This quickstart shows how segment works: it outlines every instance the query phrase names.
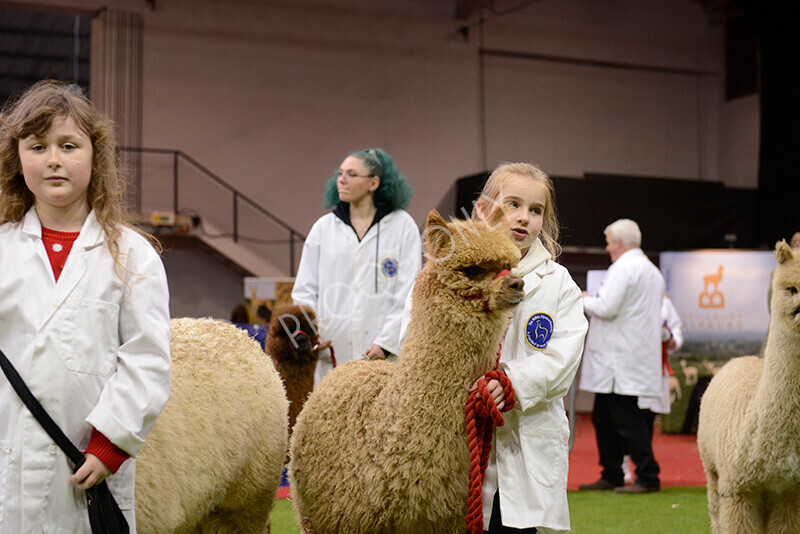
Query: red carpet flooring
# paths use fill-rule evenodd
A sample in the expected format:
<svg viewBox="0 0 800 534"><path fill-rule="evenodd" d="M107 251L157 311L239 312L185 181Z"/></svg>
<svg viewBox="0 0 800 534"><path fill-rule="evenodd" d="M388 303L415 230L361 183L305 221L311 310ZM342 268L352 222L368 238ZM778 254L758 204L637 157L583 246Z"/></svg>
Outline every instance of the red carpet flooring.
<svg viewBox="0 0 800 534"><path fill-rule="evenodd" d="M706 481L696 444L696 436L681 434L662 434L657 420L653 441L654 455L661 469L660 476L662 487L683 486L705 486ZM593 427L590 414L577 414L575 429L576 438L569 459L568 490L577 490L579 484L593 482L600 477L601 471Z"/></svg>

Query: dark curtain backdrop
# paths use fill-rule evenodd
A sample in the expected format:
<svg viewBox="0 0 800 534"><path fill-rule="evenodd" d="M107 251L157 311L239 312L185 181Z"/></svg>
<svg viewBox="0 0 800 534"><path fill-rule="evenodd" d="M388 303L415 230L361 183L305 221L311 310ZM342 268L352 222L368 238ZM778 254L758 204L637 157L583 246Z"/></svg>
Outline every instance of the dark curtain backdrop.
<svg viewBox="0 0 800 534"><path fill-rule="evenodd" d="M638 222L643 234L643 249L650 251L678 251L702 248L758 248L756 216L757 194L755 190L728 188L720 183L678 179L597 174L587 174L582 178L552 177L556 193L555 203L562 229L561 243L565 246L604 248L605 244L604 227L620 218L629 218ZM489 173L484 172L460 178L456 181L453 204L439 207L444 216L468 214Z"/></svg>
<svg viewBox="0 0 800 534"><path fill-rule="evenodd" d="M800 36L800 23L795 12L796 2L784 1L747 0L745 13L759 39L760 53L760 89L761 131L760 135L758 224L760 244L771 246L781 238L789 239L794 231L800 231L800 129L800 108L797 101L800 96L800 54L797 49Z"/></svg>

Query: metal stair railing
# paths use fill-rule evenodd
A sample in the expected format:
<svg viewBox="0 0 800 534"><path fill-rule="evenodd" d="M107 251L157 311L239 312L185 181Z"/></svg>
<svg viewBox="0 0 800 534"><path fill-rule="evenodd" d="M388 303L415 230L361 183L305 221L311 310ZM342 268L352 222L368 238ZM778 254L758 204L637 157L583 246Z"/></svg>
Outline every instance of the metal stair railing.
<svg viewBox="0 0 800 534"><path fill-rule="evenodd" d="M290 277L295 275L300 253L305 236L285 222L239 191L213 172L181 150L171 149L136 147L119 147L120 152L126 153L125 158L134 186L127 199L132 209L139 213L146 211L171 210L174 215L189 215L200 221L207 220L222 229L222 233L210 234L201 229L207 237L228 237L275 265L283 265L288 255L288 270ZM202 192L210 186L230 196L229 209L224 208L213 190ZM248 235L240 230L245 227L258 232L259 236ZM165 178L171 174L171 188L167 189ZM270 238L276 234L288 234L288 238ZM288 251L282 253L276 247L288 246ZM169 157L169 162L165 165L159 158ZM181 166L183 161L189 166Z"/></svg>

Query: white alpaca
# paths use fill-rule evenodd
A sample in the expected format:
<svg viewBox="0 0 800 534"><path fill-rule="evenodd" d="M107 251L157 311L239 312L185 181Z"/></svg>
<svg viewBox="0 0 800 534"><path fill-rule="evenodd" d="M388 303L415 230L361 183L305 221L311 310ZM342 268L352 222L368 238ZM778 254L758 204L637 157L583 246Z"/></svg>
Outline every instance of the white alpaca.
<svg viewBox="0 0 800 534"><path fill-rule="evenodd" d="M753 356L735 358L721 368L712 380L702 399L698 431L698 446L707 477L709 510L714 534L797 534L800 530L800 260L782 240L776 247L776 259L778 263L773 276L770 327L763 359Z"/></svg>
<svg viewBox="0 0 800 534"><path fill-rule="evenodd" d="M230 324L210 319L184 319L173 319L171 324L172 392L166 407L148 437L137 461L136 486L136 513L138 534L185 533L269 533L269 519L285 458L287 438L288 406L282 382L270 359L256 342L243 331Z"/></svg>
<svg viewBox="0 0 800 534"><path fill-rule="evenodd" d="M685 385L690 386L695 385L698 380L698 370L696 367L687 365L687 361L684 359L680 359L680 364L682 371L684 375L684 379Z"/></svg>

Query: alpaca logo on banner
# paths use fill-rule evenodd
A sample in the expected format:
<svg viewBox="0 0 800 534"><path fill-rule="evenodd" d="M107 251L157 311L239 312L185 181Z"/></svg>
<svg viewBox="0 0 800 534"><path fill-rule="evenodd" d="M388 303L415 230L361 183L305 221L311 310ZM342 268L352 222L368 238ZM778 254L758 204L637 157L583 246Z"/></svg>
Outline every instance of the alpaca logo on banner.
<svg viewBox="0 0 800 534"><path fill-rule="evenodd" d="M718 265L717 274L708 274L703 276L703 290L699 295L699 308L723 308L725 304L724 294L719 291L719 285L723 276L723 265Z"/></svg>
<svg viewBox="0 0 800 534"><path fill-rule="evenodd" d="M666 290L681 318L686 351L686 343L705 343L727 341L746 343L748 352L751 343L758 352L767 331L769 320L767 296L771 271L775 268L775 254L769 251L742 251L725 249L684 252L661 252L658 262L665 278Z"/></svg>
<svg viewBox="0 0 800 534"><path fill-rule="evenodd" d="M546 348L553 332L553 319L547 313L537 313L530 316L526 323L526 339L529 345L538 350L542 350Z"/></svg>

